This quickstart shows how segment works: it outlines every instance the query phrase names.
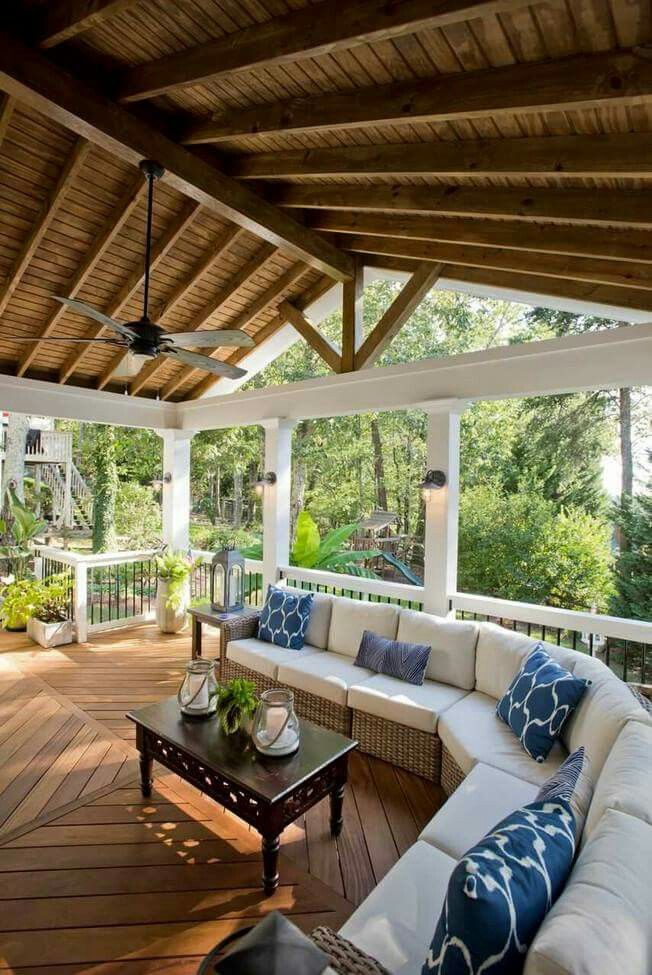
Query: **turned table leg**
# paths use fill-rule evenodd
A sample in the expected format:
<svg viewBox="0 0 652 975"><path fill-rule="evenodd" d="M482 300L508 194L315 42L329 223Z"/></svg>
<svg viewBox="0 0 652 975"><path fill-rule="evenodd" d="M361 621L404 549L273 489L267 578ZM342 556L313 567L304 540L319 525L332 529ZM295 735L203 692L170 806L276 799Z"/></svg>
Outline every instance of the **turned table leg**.
<svg viewBox="0 0 652 975"><path fill-rule="evenodd" d="M192 659L200 658L202 655L202 622L196 617L192 615L192 648L191 653Z"/></svg>
<svg viewBox="0 0 652 975"><path fill-rule="evenodd" d="M263 884L265 895L272 895L277 888L279 882L278 863L280 844L279 836L269 837L264 836L262 840L263 872Z"/></svg>
<svg viewBox="0 0 652 975"><path fill-rule="evenodd" d="M152 777L153 759L145 752L141 752L139 756L140 784L141 791L143 798L148 798L151 796L153 781Z"/></svg>
<svg viewBox="0 0 652 975"><path fill-rule="evenodd" d="M341 833L343 822L344 783L335 786L330 793L330 828L332 837L338 837Z"/></svg>

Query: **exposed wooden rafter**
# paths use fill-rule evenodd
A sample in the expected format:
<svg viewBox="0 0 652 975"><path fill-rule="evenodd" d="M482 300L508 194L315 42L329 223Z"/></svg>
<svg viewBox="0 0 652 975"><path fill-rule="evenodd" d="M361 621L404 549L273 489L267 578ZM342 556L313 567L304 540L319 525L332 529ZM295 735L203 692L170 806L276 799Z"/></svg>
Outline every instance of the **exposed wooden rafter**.
<svg viewBox="0 0 652 975"><path fill-rule="evenodd" d="M0 87L24 103L69 128L131 164L136 164L143 158L155 158L166 168L165 182L219 215L339 280L346 280L351 274L351 260L317 233L302 226L287 214L170 139L145 121L99 93L11 35L0 33Z"/></svg>
<svg viewBox="0 0 652 975"><path fill-rule="evenodd" d="M341 372L352 372L355 368L355 356L363 341L363 311L364 269L363 264L360 260L356 260L354 278L343 285L342 304L342 343Z"/></svg>
<svg viewBox="0 0 652 975"><path fill-rule="evenodd" d="M524 251L395 238L366 235L343 235L341 239L346 248L357 253L374 253L433 262L520 272L555 278L564 278L615 287L631 288L636 287L652 293L652 265L632 262L614 261L596 258L569 257L565 255L532 253Z"/></svg>
<svg viewBox="0 0 652 975"><path fill-rule="evenodd" d="M50 48L76 37L85 32L101 25L110 18L135 5L140 0L49 0L42 7L43 15L35 30L41 48Z"/></svg>
<svg viewBox="0 0 652 975"><path fill-rule="evenodd" d="M297 299L293 300L293 306L300 311L304 311L334 287L332 279L322 276ZM287 323L285 318L279 311L264 327L258 331L254 337L255 348L258 348L271 338L281 328ZM265 297L269 298L264 307L268 307L277 298L279 293L271 296L272 286L263 295L230 324L231 327L244 327L263 309L256 304ZM196 399L202 396L216 384L220 381L220 377L209 374L190 390L187 399ZM252 352L252 348L242 348L234 351L226 360L229 364L236 365Z"/></svg>
<svg viewBox="0 0 652 975"><path fill-rule="evenodd" d="M330 93L309 98L272 103L223 114L209 121L192 123L183 140L194 144L217 142L240 135L282 132L302 132L427 121L449 122L460 119L495 115L501 112L521 113L597 107L606 103L631 104L652 95L652 61L634 49L570 57L555 61L511 65L486 71L461 73L373 87L345 93Z"/></svg>
<svg viewBox="0 0 652 975"><path fill-rule="evenodd" d="M120 88L121 97L127 101L152 97L184 86L210 81L237 72L335 52L356 45L387 40L427 28L438 28L480 17L517 10L529 5L531 0L405 0L396 3L385 0L363 0L345 5L336 0L325 0L320 4L307 7L188 49L129 69Z"/></svg>
<svg viewBox="0 0 652 975"><path fill-rule="evenodd" d="M93 272L97 265L127 221L144 195L145 185L143 178L139 175L130 185L91 246L63 295L69 298L74 298ZM40 334L39 338L44 338L52 333L66 312L66 307L57 302ZM41 350L41 346L37 342L25 352L16 369L16 376L23 376Z"/></svg>
<svg viewBox="0 0 652 975"><path fill-rule="evenodd" d="M442 177L541 176L552 175L558 178L597 177L649 177L652 173L652 134L648 133L613 134L448 141L381 145L343 146L258 153L227 158L228 173L242 179L281 179L290 177L435 175Z"/></svg>
<svg viewBox="0 0 652 975"><path fill-rule="evenodd" d="M242 287L259 271L277 251L271 244L264 244L250 260L237 271L224 287L219 290L210 301L206 303L193 319L187 331L196 331L204 328L214 314ZM160 398L164 400L173 395L180 386L200 370L193 367L181 367L165 385L160 393Z"/></svg>
<svg viewBox="0 0 652 975"><path fill-rule="evenodd" d="M178 215L164 233L161 238L154 243L151 254L151 268L155 269L183 233L196 217L200 209L199 205L188 200ZM89 344L77 346L65 362L59 374L59 383L66 383L79 367L83 359L93 347L90 340L104 336L108 330L100 324L91 327L86 334ZM131 274L105 312L109 317L116 318L140 287L144 278L144 269L138 266Z"/></svg>
<svg viewBox="0 0 652 975"><path fill-rule="evenodd" d="M309 223L322 231L371 235L497 247L546 253L565 254L572 256L609 258L618 260L652 263L652 234L649 230L604 228L581 226L563 226L532 224L510 220L455 219L421 215L325 210L312 212Z"/></svg>
<svg viewBox="0 0 652 975"><path fill-rule="evenodd" d="M0 291L0 316L4 314L10 301L38 247L48 230L65 195L84 164L91 147L85 139L78 138L64 165L56 184L41 206L39 215L23 244Z"/></svg>
<svg viewBox="0 0 652 975"><path fill-rule="evenodd" d="M303 313L289 301L283 301L279 306L279 314L285 318L329 367L333 372L338 373L342 371L342 360L341 351L323 333L320 329L310 323Z"/></svg>
<svg viewBox="0 0 652 975"><path fill-rule="evenodd" d="M196 285L228 249L244 232L239 227L230 227L216 243L212 244L207 253L193 268L188 276L182 279L163 304L153 310L150 317L157 324L162 324L173 312L180 302ZM131 382L128 389L131 394L139 391L159 370L169 359L164 356L159 356L146 364ZM126 357L126 353L120 352L114 357L98 379L97 388L102 389L107 385Z"/></svg>
<svg viewBox="0 0 652 975"><path fill-rule="evenodd" d="M358 350L355 357L355 370L368 368L379 358L436 283L442 273L443 265L426 263L418 267Z"/></svg>
<svg viewBox="0 0 652 975"><path fill-rule="evenodd" d="M318 185L303 184L284 187L274 195L280 205L294 208L364 210L480 217L507 217L524 221L547 221L567 224L590 225L604 223L619 227L638 226L652 228L652 196L648 191L576 190L527 188L529 189L475 188L459 185L423 187L410 185L380 186L365 186L362 192L360 186Z"/></svg>
<svg viewBox="0 0 652 975"><path fill-rule="evenodd" d="M5 93L0 93L0 147L5 138L12 116L15 105L15 100Z"/></svg>

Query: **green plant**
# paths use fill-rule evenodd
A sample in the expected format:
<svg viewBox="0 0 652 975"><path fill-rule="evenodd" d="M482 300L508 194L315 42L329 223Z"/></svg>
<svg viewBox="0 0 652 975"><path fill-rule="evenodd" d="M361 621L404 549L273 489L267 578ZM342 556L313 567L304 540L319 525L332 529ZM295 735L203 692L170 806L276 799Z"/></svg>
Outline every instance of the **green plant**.
<svg viewBox="0 0 652 975"><path fill-rule="evenodd" d="M159 579L167 584L168 588L166 607L175 611L180 610L183 604L185 583L197 566L201 564L201 559L194 560L182 552L177 552L169 550L156 557L156 563Z"/></svg>
<svg viewBox="0 0 652 975"><path fill-rule="evenodd" d="M0 557L7 561L8 575L17 580L28 578L32 575L29 564L34 554L30 546L34 539L43 533L46 527L45 523L20 502L13 490L8 490L3 511L3 515L0 519Z"/></svg>
<svg viewBox="0 0 652 975"><path fill-rule="evenodd" d="M161 509L151 486L143 485L131 481L119 483L117 494L115 518L115 529L122 547L129 549L139 549L155 547L159 544L161 529Z"/></svg>
<svg viewBox="0 0 652 975"><path fill-rule="evenodd" d="M224 686L220 687L215 691L213 696L217 696L217 702L216 715L224 732L231 735L240 729L242 721L253 716L258 704L258 700L255 693L255 684L251 681L236 677Z"/></svg>
<svg viewBox="0 0 652 975"><path fill-rule="evenodd" d="M29 618L34 615L34 610L38 603L41 584L37 580L24 578L8 583L2 590L2 604L0 612L4 629L15 630L24 628Z"/></svg>
<svg viewBox="0 0 652 975"><path fill-rule="evenodd" d="M69 606L72 582L70 578L64 574L59 574L50 577L42 582L37 583L36 599L30 616L44 623L64 622L70 618L70 611Z"/></svg>

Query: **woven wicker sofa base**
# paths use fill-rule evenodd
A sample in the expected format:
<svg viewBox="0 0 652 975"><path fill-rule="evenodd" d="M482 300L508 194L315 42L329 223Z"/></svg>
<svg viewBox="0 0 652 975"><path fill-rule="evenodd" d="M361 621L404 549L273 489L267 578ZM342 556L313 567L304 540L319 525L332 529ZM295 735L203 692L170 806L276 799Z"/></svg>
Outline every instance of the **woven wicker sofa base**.
<svg viewBox="0 0 652 975"><path fill-rule="evenodd" d="M450 796L464 780L466 776L444 744L442 744L441 765L441 785L448 796Z"/></svg>
<svg viewBox="0 0 652 975"><path fill-rule="evenodd" d="M353 709L352 735L359 741L360 750L435 782L439 782L441 765L441 741L437 735L408 727L390 720L372 715Z"/></svg>

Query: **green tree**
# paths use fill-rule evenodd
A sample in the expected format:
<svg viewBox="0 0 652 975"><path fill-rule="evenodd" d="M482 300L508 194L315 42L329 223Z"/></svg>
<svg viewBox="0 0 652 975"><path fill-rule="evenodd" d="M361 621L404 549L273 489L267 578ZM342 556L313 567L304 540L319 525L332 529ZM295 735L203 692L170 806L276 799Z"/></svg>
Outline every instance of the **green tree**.
<svg viewBox="0 0 652 975"><path fill-rule="evenodd" d="M616 521L627 544L622 546L616 563L615 580L615 592L612 603L612 612L619 616L652 621L652 493L646 493L627 500L616 506L615 515Z"/></svg>
<svg viewBox="0 0 652 975"><path fill-rule="evenodd" d="M112 426L98 425L94 433L92 454L94 471L93 490L93 530L92 543L94 552L105 552L116 548L116 534L115 521L118 478L115 451L115 432Z"/></svg>
<svg viewBox="0 0 652 975"><path fill-rule="evenodd" d="M154 547L159 544L161 533L161 508L152 487L131 481L120 482L117 489L115 511L115 531L125 549L138 549Z"/></svg>

